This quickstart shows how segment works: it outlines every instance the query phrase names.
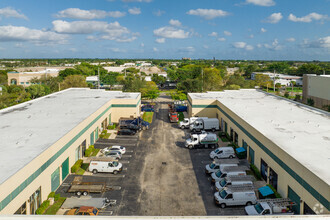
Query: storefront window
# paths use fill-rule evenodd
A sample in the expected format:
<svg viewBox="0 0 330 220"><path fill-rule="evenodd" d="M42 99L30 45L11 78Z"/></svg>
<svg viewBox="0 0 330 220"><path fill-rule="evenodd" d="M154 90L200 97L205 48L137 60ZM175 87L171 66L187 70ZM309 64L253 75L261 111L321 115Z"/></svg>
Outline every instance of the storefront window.
<svg viewBox="0 0 330 220"><path fill-rule="evenodd" d="M30 197L30 214L35 214L36 211L39 207L41 203L41 187L39 187L39 189L34 192Z"/></svg>
<svg viewBox="0 0 330 220"><path fill-rule="evenodd" d="M22 203L24 204L13 214L27 214L26 211L26 202Z"/></svg>

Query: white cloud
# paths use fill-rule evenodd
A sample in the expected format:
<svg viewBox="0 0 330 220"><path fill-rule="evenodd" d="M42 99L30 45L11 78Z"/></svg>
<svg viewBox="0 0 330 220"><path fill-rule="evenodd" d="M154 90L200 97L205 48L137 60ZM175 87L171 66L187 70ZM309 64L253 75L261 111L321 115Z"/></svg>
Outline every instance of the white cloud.
<svg viewBox="0 0 330 220"><path fill-rule="evenodd" d="M127 51L125 49L117 48L109 48L110 51L117 53L123 53Z"/></svg>
<svg viewBox="0 0 330 220"><path fill-rule="evenodd" d="M274 39L274 40L271 45L267 44L264 44L263 46L268 49L273 50L279 50L283 48L284 47L279 44L278 39Z"/></svg>
<svg viewBox="0 0 330 220"><path fill-rule="evenodd" d="M102 21L77 21L69 22L61 20L56 20L52 22L53 28L57 33L74 34L91 34L98 33L98 36L91 35L86 38L89 40L114 40L118 42L130 42L136 39L137 33L131 33L127 28L122 26L117 22L109 23Z"/></svg>
<svg viewBox="0 0 330 220"><path fill-rule="evenodd" d="M326 36L328 37L320 38L318 40L310 42L307 40L304 41L303 46L303 47L318 48L323 48L330 49L330 36Z"/></svg>
<svg viewBox="0 0 330 220"><path fill-rule="evenodd" d="M122 0L122 2L127 2L125 3L134 2L144 2L148 3L153 1L151 0Z"/></svg>
<svg viewBox="0 0 330 220"><path fill-rule="evenodd" d="M158 43L165 43L165 38L157 38L155 41Z"/></svg>
<svg viewBox="0 0 330 220"><path fill-rule="evenodd" d="M223 38L218 38L217 40L222 42L225 41L226 41L226 39L222 37Z"/></svg>
<svg viewBox="0 0 330 220"><path fill-rule="evenodd" d="M187 53L191 53L195 52L195 48L191 46L187 46L189 47L180 48L179 47L178 52Z"/></svg>
<svg viewBox="0 0 330 220"><path fill-rule="evenodd" d="M254 36L252 33L250 36L249 34L249 38L252 38L250 39L254 38Z"/></svg>
<svg viewBox="0 0 330 220"><path fill-rule="evenodd" d="M210 47L207 45L203 45L204 50L205 49L208 49Z"/></svg>
<svg viewBox="0 0 330 220"><path fill-rule="evenodd" d="M245 42L237 42L233 43L233 45L235 48L244 49L249 51L254 49L253 46L249 45Z"/></svg>
<svg viewBox="0 0 330 220"><path fill-rule="evenodd" d="M156 29L153 32L155 36L163 38L168 38L181 39L188 38L189 36L189 32L185 32L184 30L173 27L170 27L167 26Z"/></svg>
<svg viewBox="0 0 330 220"><path fill-rule="evenodd" d="M326 15L324 15L316 13L311 13L307 15L299 18L292 14L289 15L288 20L295 22L302 22L309 23L313 21L314 20L323 20L327 19L328 16Z"/></svg>
<svg viewBox="0 0 330 220"><path fill-rule="evenodd" d="M252 4L260 6L274 6L275 4L276 3L272 0L246 0L247 5L248 4Z"/></svg>
<svg viewBox="0 0 330 220"><path fill-rule="evenodd" d="M157 49L159 48L154 47L153 46L153 51L156 52L160 51Z"/></svg>
<svg viewBox="0 0 330 220"><path fill-rule="evenodd" d="M173 26L180 27L182 25L180 21L178 20L171 19L169 22L169 24Z"/></svg>
<svg viewBox="0 0 330 220"><path fill-rule="evenodd" d="M258 43L260 44L257 44L258 49L259 48L262 48L262 44Z"/></svg>
<svg viewBox="0 0 330 220"><path fill-rule="evenodd" d="M296 39L292 37L285 40L288 42L295 42L296 40Z"/></svg>
<svg viewBox="0 0 330 220"><path fill-rule="evenodd" d="M268 18L264 20L264 22L269 23L270 23L274 24L279 22L283 17L281 13L274 13L272 14L268 17Z"/></svg>
<svg viewBox="0 0 330 220"><path fill-rule="evenodd" d="M223 33L225 34L223 35L230 36L232 35L232 33L228 31L224 31Z"/></svg>
<svg viewBox="0 0 330 220"><path fill-rule="evenodd" d="M143 47L146 45L143 43L141 43L140 46Z"/></svg>
<svg viewBox="0 0 330 220"><path fill-rule="evenodd" d="M141 12L140 8L135 7L130 9L129 8L128 12L133 15L137 15L141 14Z"/></svg>
<svg viewBox="0 0 330 220"><path fill-rule="evenodd" d="M213 37L217 37L218 35L218 33L217 32L213 32L209 34L208 35L208 36Z"/></svg>
<svg viewBox="0 0 330 220"><path fill-rule="evenodd" d="M164 12L166 11L157 10L159 11L155 11L152 13L156 16L161 16L166 13Z"/></svg>
<svg viewBox="0 0 330 220"><path fill-rule="evenodd" d="M267 32L268 31L264 28L262 28L259 30L263 33Z"/></svg>
<svg viewBox="0 0 330 220"><path fill-rule="evenodd" d="M10 7L5 7L7 8L0 8L0 20L2 16L7 18L11 17L18 18L26 19L26 20L28 19L24 14L20 13L16 10Z"/></svg>
<svg viewBox="0 0 330 220"><path fill-rule="evenodd" d="M210 9L198 9L194 10L190 10L186 13L189 15L194 15L199 16L205 19L209 20L213 19L217 17L224 17L229 15L231 14L227 12L222 10Z"/></svg>
<svg viewBox="0 0 330 220"><path fill-rule="evenodd" d="M101 10L84 10L77 8L69 8L58 12L55 16L59 18L63 18L80 19L86 20L97 19L101 19L107 17L112 17L117 18L125 16L125 14L124 12L116 11L109 11L109 12Z"/></svg>
<svg viewBox="0 0 330 220"><path fill-rule="evenodd" d="M29 41L37 44L48 43L55 43L62 44L66 43L69 37L68 35L60 34L50 31L46 31L35 29L30 29L26 27L20 26L14 26L8 25L10 26L0 26L0 41L4 42L9 41L16 41L20 42Z"/></svg>

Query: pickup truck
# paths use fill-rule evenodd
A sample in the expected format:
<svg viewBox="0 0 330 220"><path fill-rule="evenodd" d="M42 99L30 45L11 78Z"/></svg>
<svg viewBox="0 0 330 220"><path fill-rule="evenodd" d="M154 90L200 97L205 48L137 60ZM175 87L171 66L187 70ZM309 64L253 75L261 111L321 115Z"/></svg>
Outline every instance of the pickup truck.
<svg viewBox="0 0 330 220"><path fill-rule="evenodd" d="M245 207L245 211L247 215L294 215L294 213L292 210L292 205L294 205L294 203L289 201L288 199L267 199L264 201L260 200L254 205L250 205Z"/></svg>

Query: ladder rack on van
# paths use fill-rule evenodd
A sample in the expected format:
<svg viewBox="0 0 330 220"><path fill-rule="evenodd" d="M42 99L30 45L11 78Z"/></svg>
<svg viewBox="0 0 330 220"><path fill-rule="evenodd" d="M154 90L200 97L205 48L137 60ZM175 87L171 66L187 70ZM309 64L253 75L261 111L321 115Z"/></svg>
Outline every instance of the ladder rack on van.
<svg viewBox="0 0 330 220"><path fill-rule="evenodd" d="M232 186L228 186L223 189L227 189L233 192L240 192L251 191L255 191L257 188L252 185L230 185Z"/></svg>
<svg viewBox="0 0 330 220"><path fill-rule="evenodd" d="M236 158L229 158L227 159L214 159L214 163L217 164L239 164L239 160Z"/></svg>
<svg viewBox="0 0 330 220"><path fill-rule="evenodd" d="M117 161L119 161L111 157L107 157L105 156L103 157L92 157L88 158L90 163L90 161L103 161L108 162Z"/></svg>
<svg viewBox="0 0 330 220"><path fill-rule="evenodd" d="M228 167L224 167L222 171L226 173L230 172L243 171L249 170L249 168L245 166L230 166Z"/></svg>
<svg viewBox="0 0 330 220"><path fill-rule="evenodd" d="M250 175L238 175L236 176L229 176L225 177L226 179L232 181L232 182L239 181L253 181L254 179L254 177Z"/></svg>
<svg viewBox="0 0 330 220"><path fill-rule="evenodd" d="M277 198L275 199L261 199L256 201L259 202L265 202L279 206L288 206L295 205L297 204L290 199L288 198Z"/></svg>

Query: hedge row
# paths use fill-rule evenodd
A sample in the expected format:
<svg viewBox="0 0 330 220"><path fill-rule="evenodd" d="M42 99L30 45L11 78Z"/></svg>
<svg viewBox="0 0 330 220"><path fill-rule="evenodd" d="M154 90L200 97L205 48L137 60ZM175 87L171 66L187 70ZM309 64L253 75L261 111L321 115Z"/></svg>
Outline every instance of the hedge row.
<svg viewBox="0 0 330 220"><path fill-rule="evenodd" d="M45 200L36 211L36 214L40 214L39 215L44 213L47 208L49 207L50 203L50 201L49 200Z"/></svg>
<svg viewBox="0 0 330 220"><path fill-rule="evenodd" d="M254 174L257 179L257 180L261 180L261 174L257 167L255 165L251 164L250 167Z"/></svg>
<svg viewBox="0 0 330 220"><path fill-rule="evenodd" d="M89 147L85 152L85 157L89 157L92 153L94 150L94 145L90 145Z"/></svg>
<svg viewBox="0 0 330 220"><path fill-rule="evenodd" d="M283 198L281 196L272 185L268 184L266 185L269 186L272 190L273 191L276 198Z"/></svg>
<svg viewBox="0 0 330 220"><path fill-rule="evenodd" d="M79 159L81 160L77 160L75 164L71 167L71 173L76 173L81 166L83 162L83 160Z"/></svg>

